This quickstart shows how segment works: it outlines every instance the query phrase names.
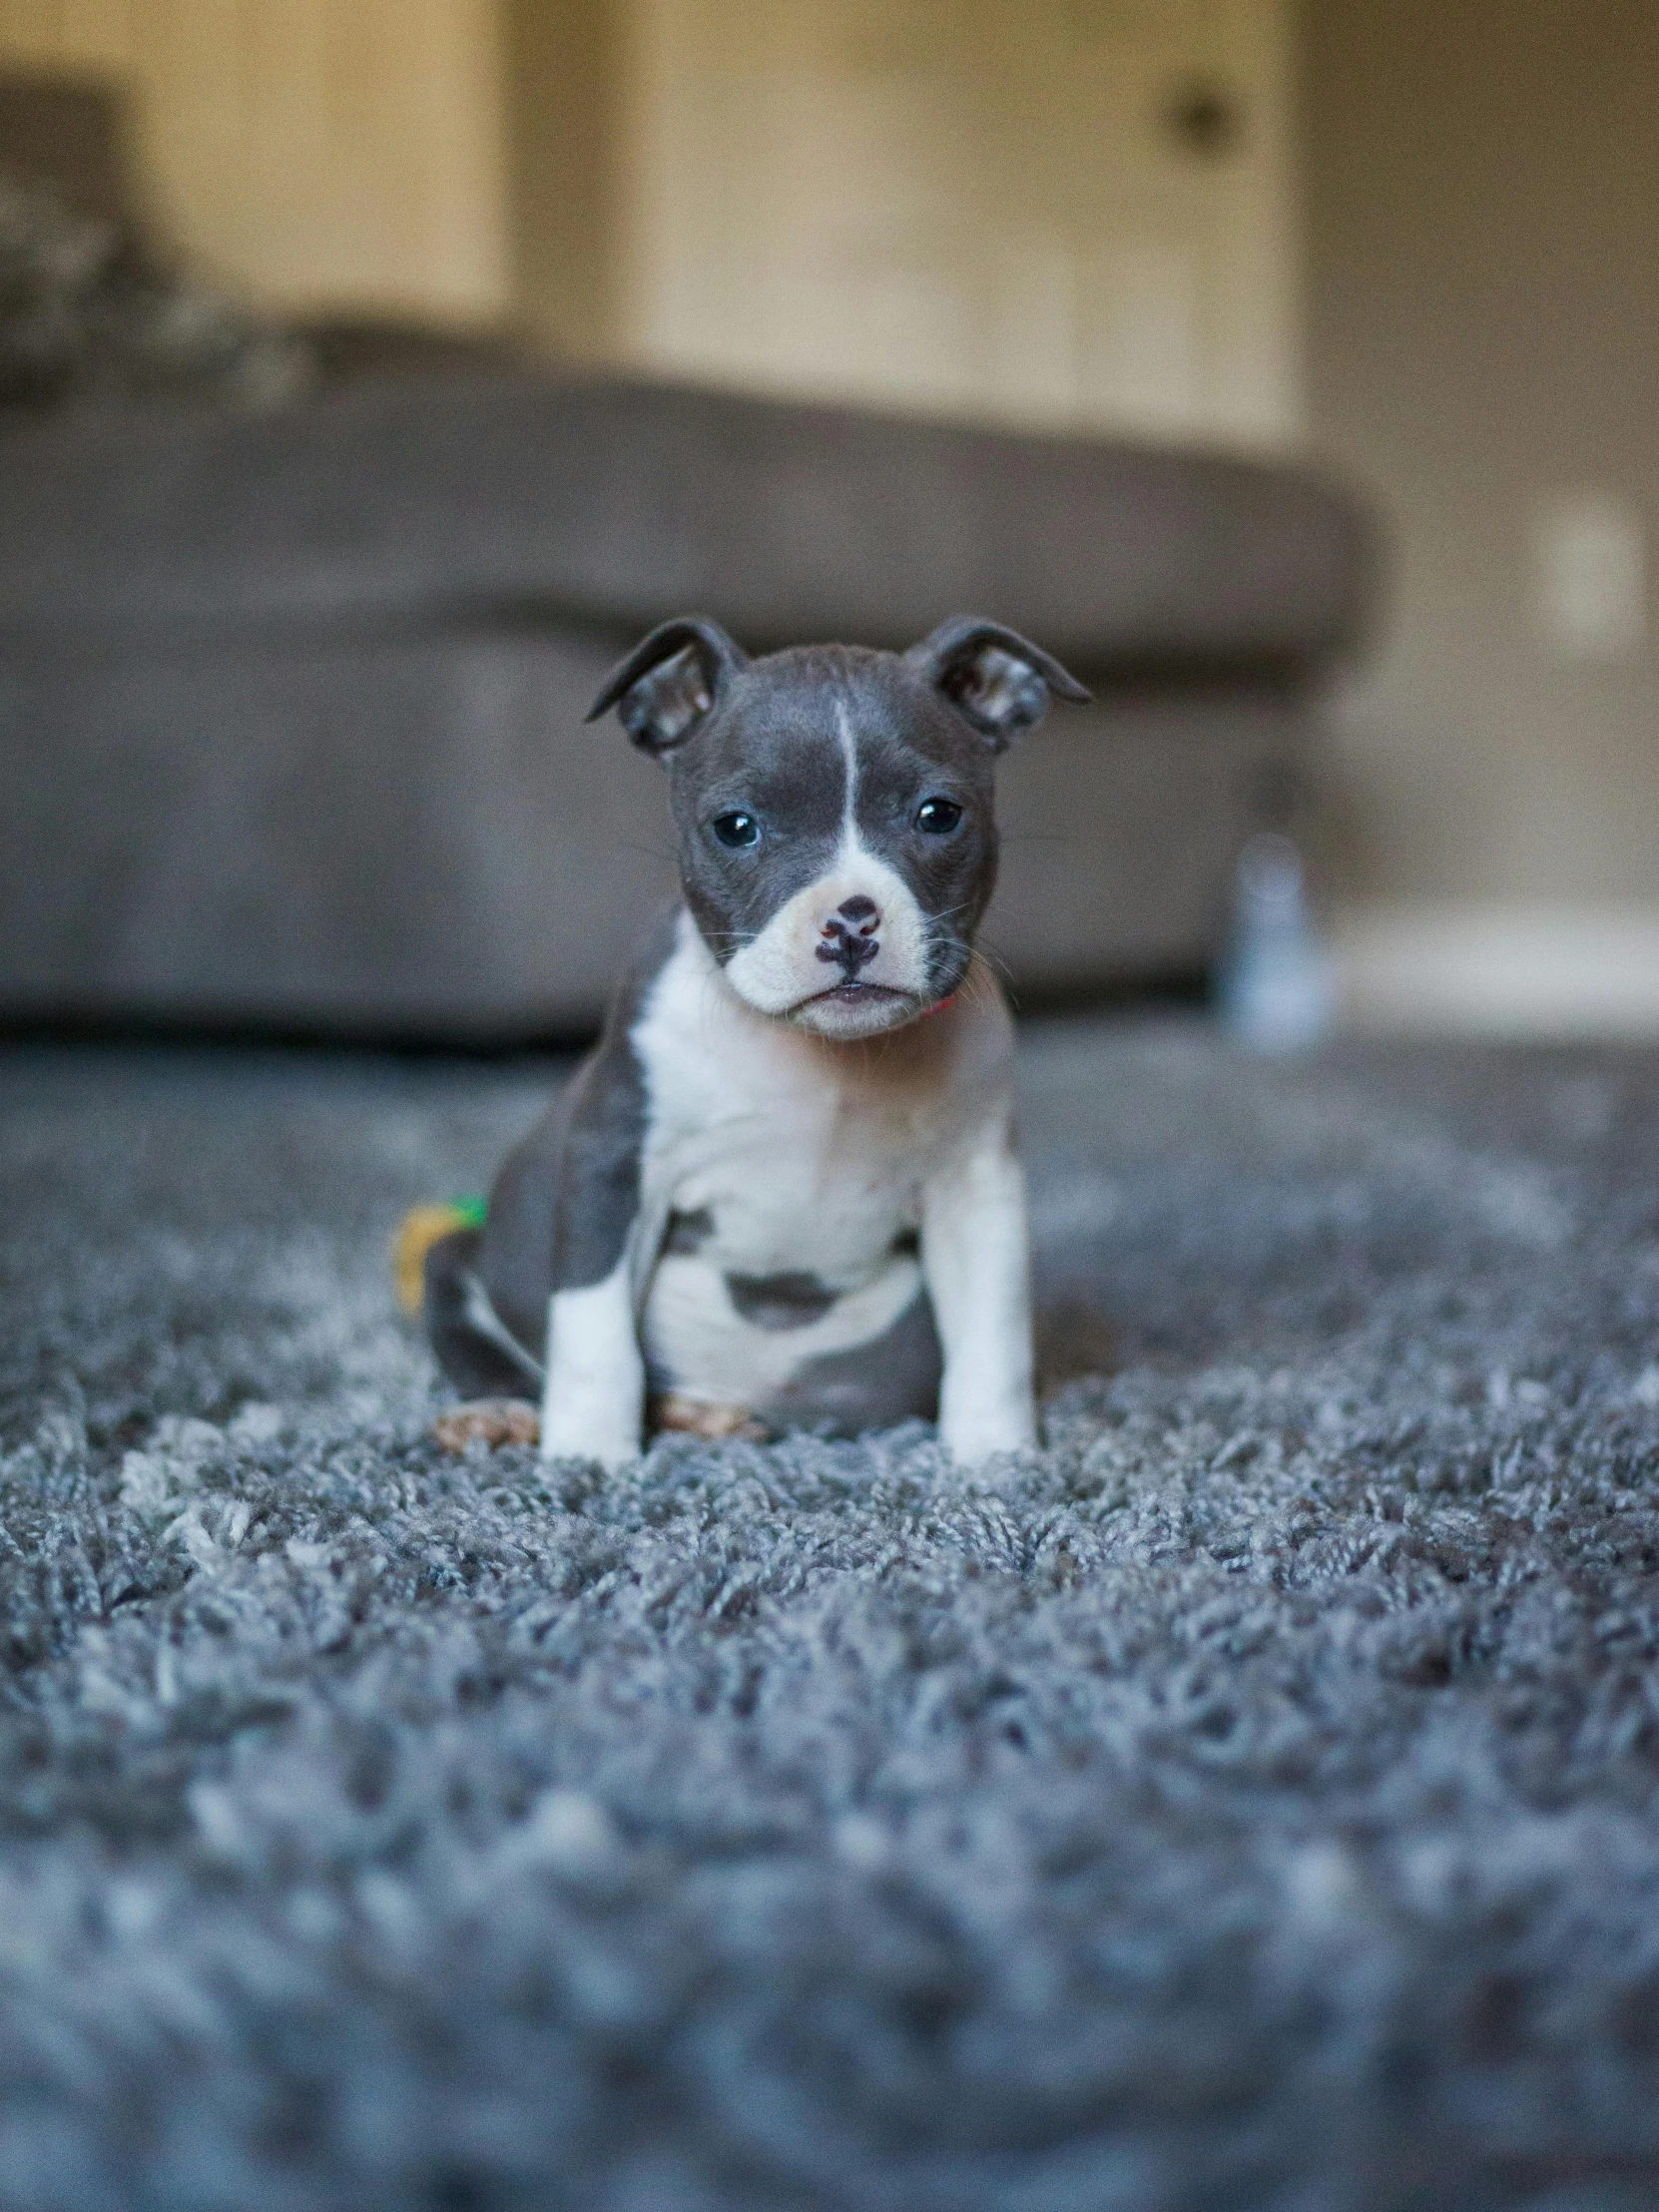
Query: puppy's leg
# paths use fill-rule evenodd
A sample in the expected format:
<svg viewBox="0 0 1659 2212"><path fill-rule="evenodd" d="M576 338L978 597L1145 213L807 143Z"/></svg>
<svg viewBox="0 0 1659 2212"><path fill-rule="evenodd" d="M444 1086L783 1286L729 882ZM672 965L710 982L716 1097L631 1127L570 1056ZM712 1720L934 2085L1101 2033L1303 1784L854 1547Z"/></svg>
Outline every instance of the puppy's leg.
<svg viewBox="0 0 1659 2212"><path fill-rule="evenodd" d="M934 1309L944 1362L939 1404L939 1437L954 1456L969 1464L997 1451L1029 1447L1036 1441L1028 1236L1023 1175L1013 1149L1009 1119L1003 1115L929 1180L923 1194L922 1265Z"/></svg>
<svg viewBox="0 0 1659 2212"><path fill-rule="evenodd" d="M569 1092L557 1161L553 1165L552 1248L541 1434L542 1455L591 1457L613 1467L642 1449L646 1376L638 1329L635 1270L651 1262L641 1221L643 1148L646 1118L645 1080L630 1036L638 991L620 996L599 1046L583 1067Z"/></svg>
<svg viewBox="0 0 1659 2212"><path fill-rule="evenodd" d="M627 1250L607 1277L587 1286L556 1291L550 1302L546 1379L541 1417L541 1447L544 1457L582 1456L614 1467L641 1450L646 1375L639 1342Z"/></svg>
<svg viewBox="0 0 1659 2212"><path fill-rule="evenodd" d="M461 1451L468 1442L535 1442L537 1422L532 1396L539 1389L539 1366L505 1328L491 1306L478 1270L481 1235L477 1229L460 1229L429 1247L423 1263L423 1322L444 1374L466 1401L438 1416L432 1432L447 1449Z"/></svg>
<svg viewBox="0 0 1659 2212"><path fill-rule="evenodd" d="M938 1409L941 1375L941 1351L930 1300L919 1285L911 1302L883 1334L838 1353L823 1356L807 1364L781 1392L765 1400L757 1410L768 1427L781 1430L796 1426L840 1436L855 1436L917 1417L930 1420Z"/></svg>

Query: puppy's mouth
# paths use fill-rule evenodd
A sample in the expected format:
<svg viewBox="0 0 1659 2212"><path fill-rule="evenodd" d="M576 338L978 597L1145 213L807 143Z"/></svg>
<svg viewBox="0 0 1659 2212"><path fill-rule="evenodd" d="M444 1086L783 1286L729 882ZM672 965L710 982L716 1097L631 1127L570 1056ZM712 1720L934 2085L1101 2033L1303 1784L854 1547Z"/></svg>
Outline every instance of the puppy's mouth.
<svg viewBox="0 0 1659 2212"><path fill-rule="evenodd" d="M838 1004L866 1004L884 1001L907 1001L913 999L916 994L886 985L849 980L808 997L802 1004L822 1004L828 1002Z"/></svg>
<svg viewBox="0 0 1659 2212"><path fill-rule="evenodd" d="M922 1011L924 1002L917 993L875 983L846 979L823 991L808 996L786 1011L786 1020L828 1036L850 1037L865 1036L906 1023Z"/></svg>

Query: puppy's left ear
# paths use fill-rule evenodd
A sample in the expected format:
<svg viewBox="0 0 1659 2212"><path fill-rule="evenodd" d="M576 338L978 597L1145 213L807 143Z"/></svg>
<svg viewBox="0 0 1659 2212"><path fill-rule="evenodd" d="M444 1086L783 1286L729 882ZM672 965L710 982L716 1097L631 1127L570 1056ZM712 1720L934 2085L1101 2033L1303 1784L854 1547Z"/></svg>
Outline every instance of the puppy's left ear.
<svg viewBox="0 0 1659 2212"><path fill-rule="evenodd" d="M631 741L642 750L660 757L689 739L717 704L732 677L748 665L748 658L722 627L704 616L674 618L656 627L610 675L585 720L592 723L614 706Z"/></svg>
<svg viewBox="0 0 1659 2212"><path fill-rule="evenodd" d="M1086 704L1092 696L1053 657L1008 628L976 617L956 615L903 655L905 662L928 680L999 753L1042 720L1051 696Z"/></svg>

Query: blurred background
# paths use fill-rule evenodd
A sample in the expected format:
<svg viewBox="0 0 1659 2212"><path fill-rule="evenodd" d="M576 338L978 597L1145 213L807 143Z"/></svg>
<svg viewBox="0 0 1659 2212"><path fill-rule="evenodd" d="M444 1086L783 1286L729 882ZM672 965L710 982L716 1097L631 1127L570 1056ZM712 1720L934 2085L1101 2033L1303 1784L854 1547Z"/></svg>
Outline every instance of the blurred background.
<svg viewBox="0 0 1659 2212"><path fill-rule="evenodd" d="M1244 834L1289 829L1311 863L1347 1019L1371 1025L1659 1036L1659 696L1648 541L1659 503L1659 14L1648 0L0 0L0 184L56 172L65 205L118 204L160 269L194 273L262 420L342 364L477 357L606 389L660 382L801 402L808 444L825 405L1026 435L1047 455L1071 440L1246 472L1170 478L1161 513L1239 501L1241 487L1328 485L1352 522L1335 601L1294 655L1261 627L1194 651L1185 698L1227 682L1297 690L1298 743L1227 757L1255 796L1216 830L1198 888L1212 953L1225 928L1226 870ZM14 409L0 449L16 544L10 633L0 555L0 638L39 675L52 625L34 599L41 514L62 520L68 467L90 518L133 503L63 457L66 415ZM13 1010L134 1005L118 946L82 991L64 945L87 941L84 910L14 966ZM1141 704L1180 659L1157 627L1096 640L1055 611L1043 641L1090 657ZM1190 973L1205 950L1186 923L1151 950L1094 954L1101 981ZM656 600L588 581L566 599L607 650ZM84 107L43 105L42 89L92 86L118 102L119 179ZM1286 510L1258 570L1267 595L1325 523ZM1073 957L1025 962L1038 980L1089 982L1088 959ZM81 406L79 438L109 456L109 407ZM941 483L1013 448L992 443L939 462ZM224 974L177 1003L236 1012ZM1205 771L1184 753L1166 804L1179 810ZM51 716L90 712L54 663ZM768 427L769 500L796 464ZM1158 558L1194 575L1214 553L1187 541ZM11 693L13 750L43 697ZM710 435L748 451L741 416ZM719 601L719 565L686 575ZM60 806L29 786L28 820ZM827 588L824 619L856 610Z"/></svg>

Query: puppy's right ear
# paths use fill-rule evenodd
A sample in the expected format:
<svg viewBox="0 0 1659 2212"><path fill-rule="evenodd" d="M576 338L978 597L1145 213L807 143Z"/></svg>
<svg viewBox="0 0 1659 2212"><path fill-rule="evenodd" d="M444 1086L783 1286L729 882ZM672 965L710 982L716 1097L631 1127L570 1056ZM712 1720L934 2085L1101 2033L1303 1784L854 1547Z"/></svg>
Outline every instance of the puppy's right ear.
<svg viewBox="0 0 1659 2212"><path fill-rule="evenodd" d="M950 617L904 655L904 659L944 696L997 754L1003 752L1020 734L1041 722L1051 696L1077 703L1089 703L1091 695L1051 656L1011 629L973 616Z"/></svg>
<svg viewBox="0 0 1659 2212"><path fill-rule="evenodd" d="M594 722L614 706L633 744L659 758L690 738L719 700L731 679L748 665L748 657L718 624L703 616L671 619L653 630L611 674L585 720Z"/></svg>

